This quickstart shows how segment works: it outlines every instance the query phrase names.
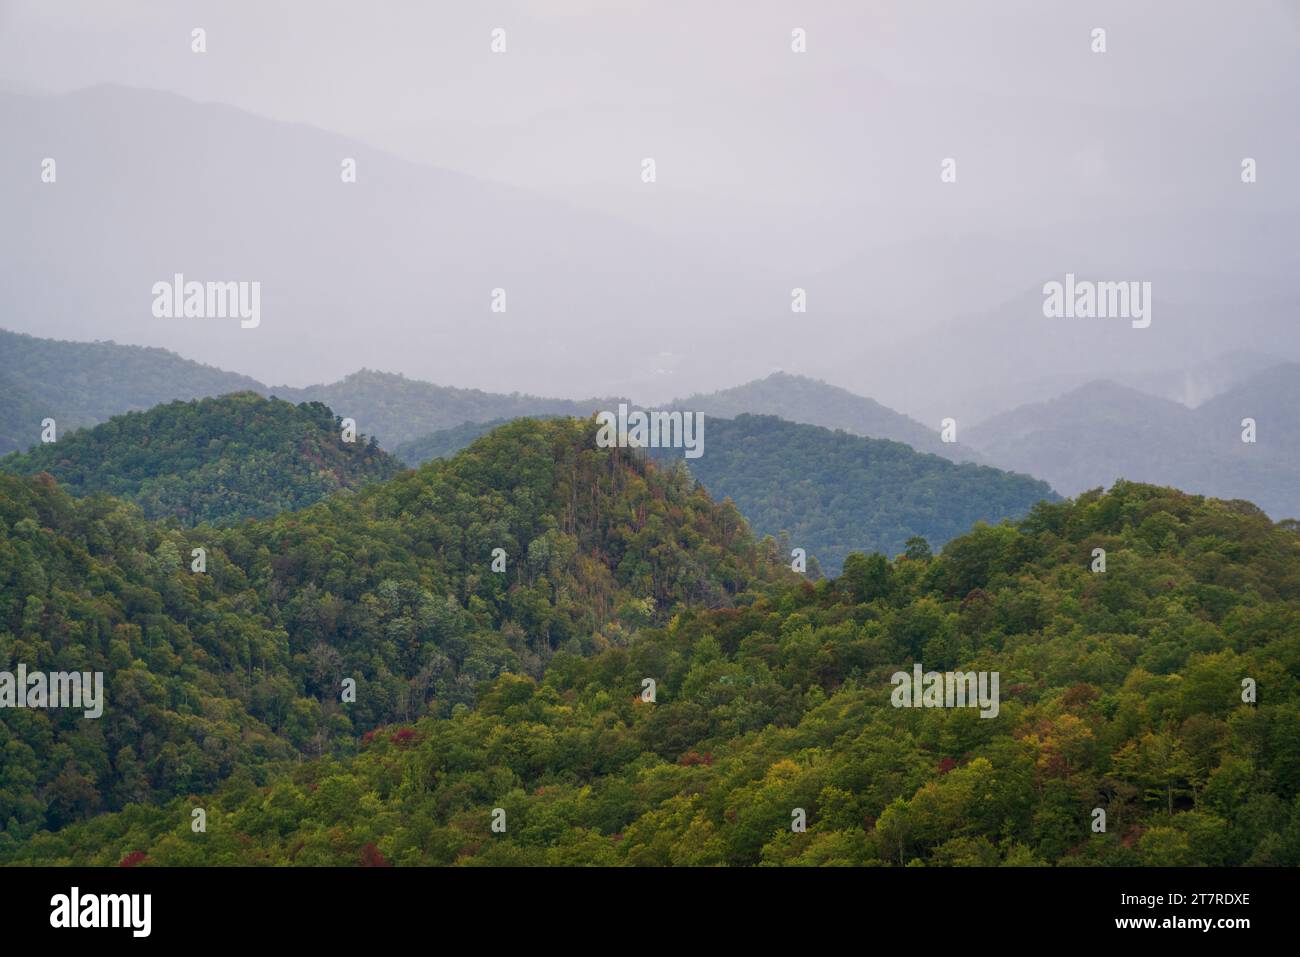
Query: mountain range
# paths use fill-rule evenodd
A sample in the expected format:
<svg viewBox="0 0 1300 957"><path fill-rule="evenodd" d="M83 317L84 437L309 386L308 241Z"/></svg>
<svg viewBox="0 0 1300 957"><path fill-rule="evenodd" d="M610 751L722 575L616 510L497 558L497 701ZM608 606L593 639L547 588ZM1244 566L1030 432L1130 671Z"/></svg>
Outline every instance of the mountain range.
<svg viewBox="0 0 1300 957"><path fill-rule="evenodd" d="M314 401L325 403L340 414L355 418L387 448L394 450L431 433L469 422L499 422L522 416L572 416L585 418L602 409L614 409L622 399L614 398L579 400L548 398L515 393L503 394L441 386L388 373L362 370L333 383L297 388L282 386L263 388L265 392L296 402Z"/></svg>
<svg viewBox="0 0 1300 957"><path fill-rule="evenodd" d="M960 443L948 443L941 440L939 420L930 428L873 400L809 377L775 372L763 379L708 394L699 394L674 402L673 407L728 419L745 414L777 416L792 422L810 424L869 438L886 439L907 444L917 451L930 453L958 461L980 461L979 453Z"/></svg>
<svg viewBox="0 0 1300 957"><path fill-rule="evenodd" d="M727 419L742 414L763 414L874 439L887 439L957 461L971 461L1045 480L1059 494L1070 495L1121 479L1173 484L1199 493L1254 501L1276 518L1300 516L1300 433L1300 364L1267 362L1257 353L1238 353L1184 373L1180 380L1193 394L1214 394L1195 408L1116 382L1095 380L971 425L958 418L957 443L941 442L938 431L876 402L820 380L779 372L733 388L674 401L672 407ZM453 388L364 369L337 382L306 387L270 387L244 376L186 360L166 350L116 344L63 342L0 330L0 380L10 411L0 429L0 452L25 449L39 442L44 418L55 418L59 434L166 401L248 390L296 402L321 401L410 465L455 451L492 426L523 416L574 416L583 418L627 400L613 397L576 400ZM1138 378L1177 395L1178 374ZM1242 419L1256 419L1256 443L1242 443Z"/></svg>
<svg viewBox="0 0 1300 957"><path fill-rule="evenodd" d="M293 403L244 391L218 398L174 402L110 418L107 422L0 459L0 470L19 475L49 474L73 495L110 494L136 501L150 518L172 517L187 527L204 522L226 523L304 508L337 492L393 477L402 463L363 435L344 440L339 417L320 401ZM977 522L1022 517L1038 500L1055 498L1046 483L983 466L961 465L890 440L873 439L767 416L740 415L734 419L707 418L705 456L688 462L691 473L717 497L731 499L758 534L775 536L804 550L814 572L836 574L850 551L900 552L918 535L936 548ZM511 421L498 419L437 432L397 447L397 454L414 465L451 455ZM676 454L665 448L658 455L666 462Z"/></svg>
<svg viewBox="0 0 1300 957"><path fill-rule="evenodd" d="M1278 519L1300 517L1300 364L1284 363L1268 369L1195 408L1106 381L1091 382L1047 402L1031 404L993 418L968 430L965 437L991 461L1046 479L1059 493L1072 496L1086 489L1109 486L1118 479L1167 484L1226 499L1247 499ZM1243 441L1247 419L1254 420L1253 442Z"/></svg>
<svg viewBox="0 0 1300 957"><path fill-rule="evenodd" d="M982 907L983 927L1053 940L1112 923L1114 881L1051 896L1047 868L1198 869L1300 867L1300 185L1300 1L1268 0L1235 17L1194 3L1031 4L999 18L977 4L530 0L483 4L142 4L0 0L0 872L7 867L1020 867L1035 894L974 871L947 896L905 886L917 918L853 881L856 909L797 899L819 927L838 911L938 935L1000 893L1008 914ZM479 913L537 933L603 899L626 926L636 903L601 870L594 895L548 884L457 906L424 874L412 905L383 880L318 893L279 869L271 896L231 882L299 938L411 921L447 926ZM85 878L63 869L6 896L6 941L49 923L195 932L212 893L183 894L177 872ZM660 945L690 936L685 911L727 934L793 909L722 916L717 899L644 896ZM206 907L249 944L243 907Z"/></svg>
<svg viewBox="0 0 1300 957"><path fill-rule="evenodd" d="M433 433L472 423L497 423L523 416L565 415L584 418L600 410L611 410L630 399L613 397L573 400L449 387L364 368L333 383L299 387L266 385L248 377L192 362L164 349L121 345L113 342L78 343L39 338L0 329L0 383L12 382L11 405L32 411L10 417L0 437L0 452L26 448L39 441L41 417L55 416L61 432L98 423L123 412L142 410L167 401L250 391L295 402L322 402L392 450ZM789 420L907 444L918 450L962 460L980 458L969 446L940 442L938 422L932 429L873 400L808 377L775 372L762 379L717 392L676 400L667 406L728 418L744 413L776 415ZM415 465L429 457L413 446L403 458Z"/></svg>

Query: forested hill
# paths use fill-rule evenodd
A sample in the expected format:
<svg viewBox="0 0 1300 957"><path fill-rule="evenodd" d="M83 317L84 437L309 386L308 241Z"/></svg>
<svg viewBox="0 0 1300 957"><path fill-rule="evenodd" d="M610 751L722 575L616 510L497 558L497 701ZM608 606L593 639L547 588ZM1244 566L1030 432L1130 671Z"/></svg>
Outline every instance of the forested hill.
<svg viewBox="0 0 1300 957"><path fill-rule="evenodd" d="M210 399L174 402L113 418L93 428L56 436L58 440L0 460L0 468L14 474L49 473L73 495L105 493L135 500L150 518L174 517L186 525L268 516L280 511L306 507L341 489L353 489L372 481L393 477L402 467L400 462L359 434L348 443L332 410L318 403L294 404L246 392Z"/></svg>
<svg viewBox="0 0 1300 957"><path fill-rule="evenodd" d="M42 419L53 418L60 434L101 423L112 416L179 399L189 399L263 388L256 380L187 359L165 349L123 345L110 342L74 342L35 337L0 329L0 392L8 407L0 425L0 454L26 449L40 443Z"/></svg>
<svg viewBox="0 0 1300 957"><path fill-rule="evenodd" d="M0 856L40 828L57 828L97 813L209 791L234 772L245 782L261 777L269 761L352 752L368 729L473 704L476 686L505 672L539 676L559 649L579 656L626 643L637 628L665 622L690 605L717 609L753 599L755 587L787 574L762 554L736 510L712 502L682 471L658 469L619 449L595 449L593 423L568 420L508 424L457 456L294 512L226 527L189 528L141 519L138 509L112 497L73 498L44 473L29 478L0 474L0 669L104 671L107 701L101 719L87 720L78 712L0 707ZM355 702L341 702L344 679L356 680ZM204 549L205 571L194 572L195 549Z"/></svg>
<svg viewBox="0 0 1300 957"><path fill-rule="evenodd" d="M977 522L1023 517L1038 500L1058 498L1048 485L1031 477L973 464L957 464L939 456L921 453L899 442L868 438L768 416L740 415L733 420L705 417L703 456L686 461L692 473L716 498L730 497L758 534L789 535L788 546L804 548L824 571L837 575L847 554L854 551L900 554L912 537L923 537L936 549ZM663 457L682 454L665 449Z"/></svg>
<svg viewBox="0 0 1300 957"><path fill-rule="evenodd" d="M245 773L212 793L199 778L208 754L185 755L186 784L168 804L94 818L27 842L11 822L0 855L6 862L190 864L1077 865L1300 865L1300 534L1245 503L1206 500L1167 489L1123 483L1068 503L1042 503L1019 525L981 526L950 543L939 557L851 557L841 578L771 590L731 609L685 611L591 657L557 654L542 677L500 673L470 710L374 730L354 753L297 764L262 778ZM925 669L997 672L1001 705L989 719L972 708L893 708L892 674ZM16 795L29 794L26 746L9 743L0 812L14 815ZM39 750L40 762L107 762L102 746ZM45 786L64 806L79 796L66 772ZM132 766L175 776L175 757ZM118 671L110 683L165 696ZM206 833L190 829L194 807L207 811ZM20 534L42 544L50 535L31 522ZM658 682L653 703L640 695L648 676ZM335 712L334 722L358 722L356 712ZM419 496L401 493L388 515ZM1096 548L1106 551L1105 571L1095 570Z"/></svg>
<svg viewBox="0 0 1300 957"><path fill-rule="evenodd" d="M42 422L50 416L47 406L16 380L0 370L0 395L5 407L4 421L0 426L0 456L36 444L39 440Z"/></svg>
<svg viewBox="0 0 1300 957"><path fill-rule="evenodd" d="M917 452L901 443L786 421L773 416L739 415L733 420L705 416L704 455L687 463L691 472L718 498L731 498L758 535L787 536L782 548L803 547L820 571L837 575L846 556L853 551L899 554L913 537L922 537L935 549L981 520L992 522L1024 516L1038 500L1058 498L1047 484L1027 476ZM398 456L412 464L451 454L498 423L468 423L398 446ZM653 454L665 461L681 456L681 451L663 450Z"/></svg>

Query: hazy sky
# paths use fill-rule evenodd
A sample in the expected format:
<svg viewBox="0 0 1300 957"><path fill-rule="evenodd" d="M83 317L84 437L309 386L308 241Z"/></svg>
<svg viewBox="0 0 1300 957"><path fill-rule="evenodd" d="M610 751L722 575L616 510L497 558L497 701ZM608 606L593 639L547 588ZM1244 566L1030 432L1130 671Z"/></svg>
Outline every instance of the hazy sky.
<svg viewBox="0 0 1300 957"><path fill-rule="evenodd" d="M560 141L539 144L538 126L598 138L609 116L717 106L710 116L725 131L729 103L744 112L795 78L816 78L823 96L806 108L845 121L862 89L835 80L874 73L890 84L1040 98L1065 109L1072 102L1131 108L1208 99L1239 108L1259 97L1300 90L1300 5L1293 0L1071 2L1067 0L904 0L897 2L838 0L525 0L521 2L397 0L360 3L337 0L0 0L0 81L23 90L68 91L106 81L146 87L239 106L263 115L338 131L421 160L539 187L589 185L594 171ZM748 189L777 184L747 181L744 170L719 167L697 171L697 183L755 200ZM675 141L690 145L696 132L668 123L649 127L643 146L671 152ZM1108 29L1109 54L1095 59L1084 41L1095 25ZM208 30L209 56L192 57L187 36L194 25ZM507 30L508 56L486 56L491 28ZM791 57L788 36L795 26L808 30L808 55ZM522 133L530 150L503 150L512 135ZM793 192L787 188L767 197L778 202Z"/></svg>
<svg viewBox="0 0 1300 957"><path fill-rule="evenodd" d="M147 208L207 157L229 148L231 164L266 153L268 169L336 166L342 141L313 138L300 127L253 127L228 114L125 93L49 107L10 102L11 160L24 170L63 141L69 173L104 159L97 188L121 194L81 220L70 197L56 215L22 185L0 186L11 220L32 222L32 234L7 237L19 258L0 293L5 325L28 332L157 344L270 381L306 384L368 365L453 384L565 394L618 393L653 399L732 384L783 366L906 405L921 394L988 384L962 372L965 357L990 354L1049 377L1187 365L1233 349L1270 349L1297 359L1298 335L1276 343L1280 324L1249 325L1257 302L1294 298L1295 265L1300 74L1300 2L1293 0L1068 2L1064 0L849 2L565 0L430 2L0 0L0 88L22 94L70 94L101 83L156 90L338 134L421 165L514 186L560 206L532 205L507 191L464 200L467 187L368 158L369 190L380 168L393 193L333 214L319 194L239 180L224 199L213 183L195 201L212 207L209 218L167 222ZM1144 342L1033 344L1043 322L1028 294L1072 269L1158 281L1163 312ZM167 266L164 246L176 251L175 268L224 265L264 280L272 312L257 339L159 324L139 312L139 285ZM523 312L512 329L484 328L478 310L502 269L482 220L504 210L509 262ZM355 277L311 243L324 233L357 244ZM1237 174L1241 156L1259 156L1260 183L1244 193ZM642 157L656 158L659 181L649 190L637 178ZM808 288L809 313L791 318L792 287ZM1205 314L1209 301L1240 308L1230 323ZM959 182L941 185L939 162L955 156ZM65 262L45 265L38 250L63 243ZM207 53L190 51L192 28L207 30ZM807 30L807 53L791 53L792 29ZM506 54L491 53L491 30L506 30ZM1090 50L1093 28L1107 30L1106 54ZM282 235L281 216L297 216L304 233ZM1186 307L1180 338L1161 339ZM406 216L400 194L420 195ZM221 216L246 203L227 230ZM152 148L150 135L180 140Z"/></svg>

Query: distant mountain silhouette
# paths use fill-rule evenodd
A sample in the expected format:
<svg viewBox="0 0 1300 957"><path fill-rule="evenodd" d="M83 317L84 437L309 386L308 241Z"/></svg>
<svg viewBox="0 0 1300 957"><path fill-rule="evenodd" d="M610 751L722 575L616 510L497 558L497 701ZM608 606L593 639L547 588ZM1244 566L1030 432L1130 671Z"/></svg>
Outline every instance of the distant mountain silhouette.
<svg viewBox="0 0 1300 957"><path fill-rule="evenodd" d="M321 401L342 415L355 418L361 428L377 437L386 448L392 449L433 432L470 422L502 422L514 418L553 415L567 415L585 418L602 409L615 408L621 400L616 398L580 400L557 399L517 394L503 394L442 386L394 374L363 369L337 382L300 388L278 387L267 390L277 396L295 401Z"/></svg>
<svg viewBox="0 0 1300 957"><path fill-rule="evenodd" d="M959 443L949 444L941 441L938 421L933 429L876 401L822 381L803 376L777 372L765 378L709 394L698 394L672 403L675 408L698 411L710 416L729 418L744 414L776 416L790 421L846 431L855 435L903 442L918 451L928 452L958 461L981 460L978 451Z"/></svg>
<svg viewBox="0 0 1300 957"><path fill-rule="evenodd" d="M147 409L162 402L203 397L245 390L263 391L264 387L254 379L189 360L165 349L122 345L111 342L73 342L35 337L0 329L0 390L8 407L0 425L0 454L28 448L40 441L41 421L46 417L55 419L57 435L99 423L121 413Z"/></svg>
<svg viewBox="0 0 1300 957"><path fill-rule="evenodd" d="M1109 486L1118 479L1175 486L1191 492L1227 499L1246 499L1262 507L1276 520L1300 516L1300 365L1285 362L1259 374L1194 409L1105 380L1093 381L1053 400L1027 405L995 417L967 431L968 440L999 466L1041 476L1063 495L1074 495L1092 487ZM1256 420L1256 442L1242 442L1243 419Z"/></svg>
<svg viewBox="0 0 1300 957"><path fill-rule="evenodd" d="M0 287L10 327L37 334L75 337L100 328L120 340L155 343L268 381L329 381L361 367L415 369L424 379L507 383L522 390L550 390L619 359L620 390L654 385L661 361L633 350L650 324L663 342L696 343L700 313L726 302L752 316L771 298L745 275L715 261L700 269L700 249L548 194L404 159L344 135L156 90L105 85L57 95L31 96L0 91L0 125L7 141L42 151L0 150L0 218L25 228L0 230ZM261 320L256 329L241 329L236 319L158 318L151 311L151 287L179 272L189 280L261 282ZM58 158L58 183L41 184L39 156ZM508 312L492 312L491 293L504 288ZM340 181L345 157L356 162L356 183ZM725 350L729 337L712 329L714 355Z"/></svg>
<svg viewBox="0 0 1300 957"><path fill-rule="evenodd" d="M337 382L306 387L269 387L252 378L188 360L168 350L103 342L67 342L0 330L0 387L9 407L0 431L0 454L27 449L39 442L43 418L55 418L58 435L100 423L123 412L144 410L165 402L249 391L298 403L321 401L342 416L355 419L359 430L378 439L387 449L440 429L472 421L502 421L523 416L570 415L585 417L600 409L616 407L619 399L566 400L441 386L393 374L362 369Z"/></svg>

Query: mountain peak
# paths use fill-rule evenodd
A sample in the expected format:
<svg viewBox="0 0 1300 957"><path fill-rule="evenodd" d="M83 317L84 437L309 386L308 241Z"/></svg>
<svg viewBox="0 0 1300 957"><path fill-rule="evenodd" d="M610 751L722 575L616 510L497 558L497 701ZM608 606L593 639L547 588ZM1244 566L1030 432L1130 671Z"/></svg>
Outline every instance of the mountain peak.
<svg viewBox="0 0 1300 957"><path fill-rule="evenodd" d="M763 378L708 394L697 394L673 403L674 407L698 411L711 416L730 418L746 413L773 415L790 421L836 429L864 437L888 439L906 444L915 449L955 460L973 460L979 457L967 447L943 442L938 432L872 399L818 379L777 370Z"/></svg>

